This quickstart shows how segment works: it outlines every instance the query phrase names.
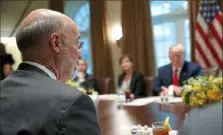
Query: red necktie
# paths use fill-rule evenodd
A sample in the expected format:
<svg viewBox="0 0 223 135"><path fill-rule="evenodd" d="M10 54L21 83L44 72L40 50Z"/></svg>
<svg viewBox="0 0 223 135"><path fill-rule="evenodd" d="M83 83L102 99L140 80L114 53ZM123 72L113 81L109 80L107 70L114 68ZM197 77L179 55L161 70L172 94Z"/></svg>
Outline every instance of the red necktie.
<svg viewBox="0 0 223 135"><path fill-rule="evenodd" d="M173 74L173 85L178 86L179 86L178 72L178 69L176 69Z"/></svg>

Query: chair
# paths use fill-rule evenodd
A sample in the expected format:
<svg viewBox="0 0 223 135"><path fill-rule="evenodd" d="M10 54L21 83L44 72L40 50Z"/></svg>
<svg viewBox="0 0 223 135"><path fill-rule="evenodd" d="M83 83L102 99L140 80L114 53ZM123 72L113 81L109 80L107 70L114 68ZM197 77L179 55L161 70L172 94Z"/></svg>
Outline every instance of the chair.
<svg viewBox="0 0 223 135"><path fill-rule="evenodd" d="M144 82L145 90L144 88L145 92L145 95L146 97L154 95L152 94L154 79L156 77L153 76L151 77L144 77Z"/></svg>
<svg viewBox="0 0 223 135"><path fill-rule="evenodd" d="M108 94L110 90L111 86L111 78L96 78L99 90L98 89L99 94Z"/></svg>
<svg viewBox="0 0 223 135"><path fill-rule="evenodd" d="M212 67L210 68L202 68L202 71L203 75L212 75L217 76L219 74L219 70L218 67Z"/></svg>

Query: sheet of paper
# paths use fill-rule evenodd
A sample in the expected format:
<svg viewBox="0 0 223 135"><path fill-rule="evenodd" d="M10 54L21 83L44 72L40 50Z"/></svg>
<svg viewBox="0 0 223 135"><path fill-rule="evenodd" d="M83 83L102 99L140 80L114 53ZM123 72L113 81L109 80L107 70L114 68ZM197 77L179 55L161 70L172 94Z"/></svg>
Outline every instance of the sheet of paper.
<svg viewBox="0 0 223 135"><path fill-rule="evenodd" d="M164 102L162 102L161 97L159 97L153 101L155 102L153 103L166 103L166 102L171 103L177 103L182 102L182 98L180 97L168 97L168 99L167 101L164 97L163 101Z"/></svg>
<svg viewBox="0 0 223 135"><path fill-rule="evenodd" d="M146 98L142 98L134 100L131 102L126 102L122 103L122 105L127 106L142 106L152 103L160 103L160 104L164 102L161 101L161 97L148 97ZM175 103L182 102L182 98L178 97L170 97L172 98L168 98L168 103Z"/></svg>
<svg viewBox="0 0 223 135"><path fill-rule="evenodd" d="M183 102L182 98L180 97L175 97L171 99L170 102L173 103Z"/></svg>
<svg viewBox="0 0 223 135"><path fill-rule="evenodd" d="M119 96L115 94L107 94L103 95L99 95L99 99L102 100L118 100L119 98Z"/></svg>
<svg viewBox="0 0 223 135"><path fill-rule="evenodd" d="M127 106L143 106L154 102L155 103L164 103L161 101L161 97L151 97L141 98L134 100L131 102L125 102L125 98L123 96L122 98L119 96L115 94L106 94L104 95L95 96L93 95L89 95L93 101L96 100L112 100L121 101L122 103L122 105ZM168 103L175 103L182 102L182 98L178 97L169 97L168 99Z"/></svg>

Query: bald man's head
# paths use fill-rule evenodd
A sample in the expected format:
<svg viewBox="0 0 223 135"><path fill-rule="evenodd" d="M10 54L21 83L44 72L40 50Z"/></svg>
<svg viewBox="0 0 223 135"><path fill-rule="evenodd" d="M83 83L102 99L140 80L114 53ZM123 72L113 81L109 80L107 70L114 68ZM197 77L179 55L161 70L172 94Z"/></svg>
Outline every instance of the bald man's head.
<svg viewBox="0 0 223 135"><path fill-rule="evenodd" d="M66 16L58 12L46 9L39 9L32 11L22 22L19 29L19 30L16 35L16 41L19 49L23 54L23 50L28 49L34 47L38 47L44 40L50 34L55 32L62 33L65 28L65 24L67 23L71 23L72 20ZM77 26L75 26L75 28L78 32Z"/></svg>
<svg viewBox="0 0 223 135"><path fill-rule="evenodd" d="M77 62L80 55L78 48L79 33L78 28L74 21L65 15L61 13L54 11L46 9L38 9L31 12L22 22L20 26L19 30L16 35L16 40L18 47L21 52L24 61L25 60L32 61L45 64L52 67L55 71L59 79L64 81L70 79L73 74L74 67Z"/></svg>

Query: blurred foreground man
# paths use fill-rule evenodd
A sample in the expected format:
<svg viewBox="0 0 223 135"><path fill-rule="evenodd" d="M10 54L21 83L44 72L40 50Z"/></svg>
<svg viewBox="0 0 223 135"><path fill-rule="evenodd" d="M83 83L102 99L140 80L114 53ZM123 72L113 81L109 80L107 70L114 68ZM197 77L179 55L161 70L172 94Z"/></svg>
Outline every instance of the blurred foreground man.
<svg viewBox="0 0 223 135"><path fill-rule="evenodd" d="M0 101L1 105L0 112L0 135L21 135L23 134L38 135L100 135L100 131L95 110L94 105L91 99L80 91L72 88L62 82L72 79L76 63L81 56L79 50L79 34L77 26L71 19L61 13L45 9L39 9L32 12L24 19L16 36L17 45L22 55L23 62L19 65L18 69L1 82L1 90Z"/></svg>
<svg viewBox="0 0 223 135"><path fill-rule="evenodd" d="M171 63L162 67L161 66L158 70L158 75L155 79L154 82L154 86L153 91L154 95L158 96L159 95L166 95L170 93L171 93L175 96L180 96L182 89L183 82L191 77L195 77L200 75L201 74L201 70L200 66L194 63L189 62L185 61L185 50L183 45L181 44L177 44L169 48L169 55Z"/></svg>
<svg viewBox="0 0 223 135"><path fill-rule="evenodd" d="M218 104L208 106L207 108L196 109L189 113L186 119L186 120L185 124L183 128L179 130L179 135L222 135L222 103L218 103Z"/></svg>

